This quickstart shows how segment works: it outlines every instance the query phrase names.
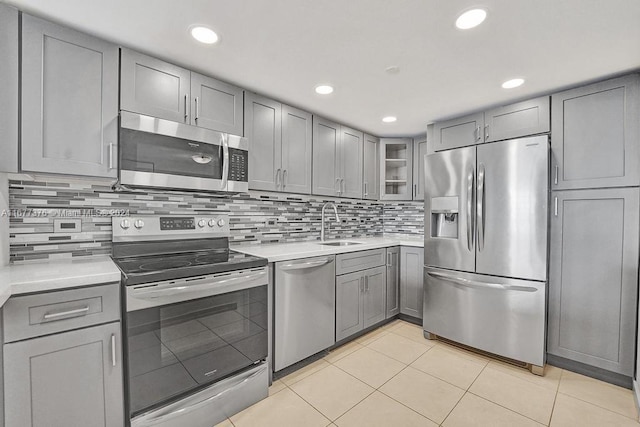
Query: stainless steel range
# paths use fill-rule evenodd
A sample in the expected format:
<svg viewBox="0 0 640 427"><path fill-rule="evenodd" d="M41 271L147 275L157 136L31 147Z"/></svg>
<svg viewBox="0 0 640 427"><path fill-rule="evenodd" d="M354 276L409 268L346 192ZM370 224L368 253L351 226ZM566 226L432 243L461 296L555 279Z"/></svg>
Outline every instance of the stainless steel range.
<svg viewBox="0 0 640 427"><path fill-rule="evenodd" d="M139 216L128 218L113 218L113 259L122 271L126 314L124 322L126 333L125 360L129 418L132 426L171 426L210 427L267 396L269 379L267 366L269 310L267 260L230 251L228 245L229 229L227 216L190 215L186 216Z"/></svg>

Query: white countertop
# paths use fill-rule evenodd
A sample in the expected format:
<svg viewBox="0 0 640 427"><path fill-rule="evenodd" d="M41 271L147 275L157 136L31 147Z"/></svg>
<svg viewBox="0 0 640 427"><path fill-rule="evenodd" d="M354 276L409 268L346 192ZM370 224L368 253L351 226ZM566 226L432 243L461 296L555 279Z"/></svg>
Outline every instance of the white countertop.
<svg viewBox="0 0 640 427"><path fill-rule="evenodd" d="M423 247L424 243L423 237L401 236L387 236L383 237L371 237L339 239L340 240L352 242L357 242L360 244L345 246L331 246L321 245L319 240L313 241L286 243L265 244L250 246L240 246L232 247L232 249L246 254L267 258L269 262L283 261L318 256L345 253L396 246L402 246ZM328 240L327 242L334 241L339 240Z"/></svg>
<svg viewBox="0 0 640 427"><path fill-rule="evenodd" d="M10 296L29 293L113 282L119 282L121 278L121 272L108 255L100 257L76 258L36 263L12 265L0 268L0 306L2 306Z"/></svg>

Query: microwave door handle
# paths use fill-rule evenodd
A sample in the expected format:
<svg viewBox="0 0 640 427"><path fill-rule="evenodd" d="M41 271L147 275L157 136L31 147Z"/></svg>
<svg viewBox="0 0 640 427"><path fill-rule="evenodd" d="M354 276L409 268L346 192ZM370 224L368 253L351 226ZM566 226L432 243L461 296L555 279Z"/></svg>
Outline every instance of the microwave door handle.
<svg viewBox="0 0 640 427"><path fill-rule="evenodd" d="M222 133L221 142L222 142L223 158L222 182L221 189L225 190L227 189L228 179L229 165L230 161L229 156L228 135Z"/></svg>

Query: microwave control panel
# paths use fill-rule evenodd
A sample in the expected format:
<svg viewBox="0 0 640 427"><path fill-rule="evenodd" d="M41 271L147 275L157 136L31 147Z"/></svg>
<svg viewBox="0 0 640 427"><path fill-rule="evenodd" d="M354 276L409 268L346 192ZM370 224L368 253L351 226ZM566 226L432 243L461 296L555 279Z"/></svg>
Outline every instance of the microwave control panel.
<svg viewBox="0 0 640 427"><path fill-rule="evenodd" d="M248 151L231 148L229 150L230 163L228 175L228 179L232 181L248 182Z"/></svg>

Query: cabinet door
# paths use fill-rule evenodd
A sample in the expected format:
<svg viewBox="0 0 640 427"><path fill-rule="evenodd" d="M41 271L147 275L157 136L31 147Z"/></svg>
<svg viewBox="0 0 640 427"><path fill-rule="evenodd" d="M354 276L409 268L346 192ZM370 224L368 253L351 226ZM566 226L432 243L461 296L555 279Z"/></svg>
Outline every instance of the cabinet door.
<svg viewBox="0 0 640 427"><path fill-rule="evenodd" d="M243 136L243 89L191 71L191 96L193 104L191 124L225 133Z"/></svg>
<svg viewBox="0 0 640 427"><path fill-rule="evenodd" d="M401 256L400 267L401 271L400 280L400 294L401 298L400 313L422 319L423 309L423 268L424 248L401 247Z"/></svg>
<svg viewBox="0 0 640 427"><path fill-rule="evenodd" d="M363 314L364 329L386 319L386 268L382 266L376 268L367 270L363 272L365 281L365 288L363 294Z"/></svg>
<svg viewBox="0 0 640 427"><path fill-rule="evenodd" d="M536 134L550 132L550 100L548 96L547 96L493 109L485 112L484 117L485 122L484 131L484 141L489 142L521 137Z"/></svg>
<svg viewBox="0 0 640 427"><path fill-rule="evenodd" d="M172 121L190 124L189 109L190 71L154 58L123 48L121 52L121 86L120 95L121 109Z"/></svg>
<svg viewBox="0 0 640 427"><path fill-rule="evenodd" d="M341 340L363 329L364 325L363 318L364 314L362 293L364 289L364 276L362 272L358 272L336 276L336 342Z"/></svg>
<svg viewBox="0 0 640 427"><path fill-rule="evenodd" d="M4 356L5 388L12 391L5 395L5 418L7 426L59 427L73 426L94 427L121 427L124 422L120 322L107 324L4 345Z"/></svg>
<svg viewBox="0 0 640 427"><path fill-rule="evenodd" d="M340 151L341 165L341 196L351 198L362 198L363 175L362 174L363 148L363 133L341 125L341 147Z"/></svg>
<svg viewBox="0 0 640 427"><path fill-rule="evenodd" d="M282 167L283 171L282 180L282 191L294 193L311 194L312 140L312 114L286 105L282 105Z"/></svg>
<svg viewBox="0 0 640 427"><path fill-rule="evenodd" d="M380 171L379 160L379 149L380 139L366 134L364 136L364 151L363 172L364 176L363 185L363 199L372 200L379 200Z"/></svg>
<svg viewBox="0 0 640 427"><path fill-rule="evenodd" d="M257 190L276 191L280 190L282 181L282 167L281 163L282 137L281 119L282 108L280 103L254 94L247 93L247 97L245 105L245 113L246 125L245 132L249 145L249 188Z"/></svg>
<svg viewBox="0 0 640 427"><path fill-rule="evenodd" d="M605 189L556 192L552 193L552 202L557 204L557 215L555 209L551 214L551 243L550 252L548 353L628 376L633 376L636 320L637 284L638 270L639 188L624 189Z"/></svg>
<svg viewBox="0 0 640 427"><path fill-rule="evenodd" d="M425 168L424 156L427 155L427 141L426 137L414 139L413 148L413 200L424 200L425 171L424 166Z"/></svg>
<svg viewBox="0 0 640 427"><path fill-rule="evenodd" d="M400 283L400 247L395 247L393 248L387 248L386 252L387 256L386 273L386 281L387 285L386 296L386 319L397 315L400 311L400 291L399 287Z"/></svg>
<svg viewBox="0 0 640 427"><path fill-rule="evenodd" d="M22 169L26 171L109 177L116 177L117 171L115 150L117 146L118 88L118 52L117 47L99 39L23 14L22 30Z"/></svg>
<svg viewBox="0 0 640 427"><path fill-rule="evenodd" d="M639 174L640 118L640 108L639 79L638 75L631 75L566 91L552 96L552 154L552 189L566 189L631 186L640 184Z"/></svg>
<svg viewBox="0 0 640 427"><path fill-rule="evenodd" d="M482 129L484 125L484 113L478 113L435 124L434 131L434 151L440 151L460 147L474 145L483 142L483 133Z"/></svg>
<svg viewBox="0 0 640 427"><path fill-rule="evenodd" d="M340 174L339 150L340 138L340 126L341 125L313 115L313 154L312 158L313 164L312 193L316 195L337 196L340 194L339 184Z"/></svg>
<svg viewBox="0 0 640 427"><path fill-rule="evenodd" d="M2 65L0 69L0 101L0 141L2 141L3 152L0 158L0 172L18 172L18 113L19 109L18 100L18 39L19 35L18 24L18 10L0 3L0 58L2 58Z"/></svg>
<svg viewBox="0 0 640 427"><path fill-rule="evenodd" d="M413 188L413 143L411 138L381 138L381 154L380 165L382 179L381 180L381 200L412 200Z"/></svg>

